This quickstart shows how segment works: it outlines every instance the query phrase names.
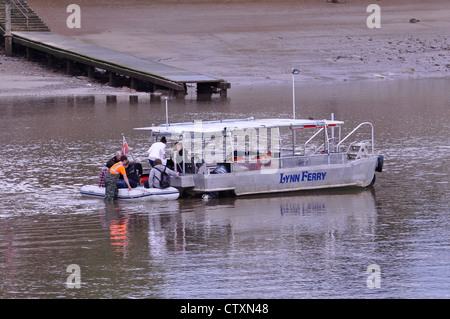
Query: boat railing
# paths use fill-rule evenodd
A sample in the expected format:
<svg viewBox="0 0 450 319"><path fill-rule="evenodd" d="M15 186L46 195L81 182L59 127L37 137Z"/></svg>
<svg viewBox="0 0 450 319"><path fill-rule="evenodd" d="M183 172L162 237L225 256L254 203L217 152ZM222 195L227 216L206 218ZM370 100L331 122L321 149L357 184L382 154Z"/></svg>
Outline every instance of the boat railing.
<svg viewBox="0 0 450 319"><path fill-rule="evenodd" d="M327 152L325 145L327 145L328 149L331 151L329 152L333 152L334 147L330 147L330 145L334 145L335 141L336 143L336 138L332 137L330 138L328 138L326 143L322 143L319 147L316 147L316 148L312 154L313 155L319 152L320 151Z"/></svg>
<svg viewBox="0 0 450 319"><path fill-rule="evenodd" d="M331 127L331 136L330 138L328 130L323 131L326 127L323 127L312 135L304 144L303 147L303 154L301 155L306 155L307 147L307 145L311 143L317 135L324 131L324 132L325 136L325 142L323 143L318 147L316 147L312 154L315 154L320 151L323 150L326 152L339 152L339 150L335 146L335 142L340 140L341 132L341 126L338 126L338 137L335 137L334 127ZM327 129L330 126L326 126Z"/></svg>
<svg viewBox="0 0 450 319"><path fill-rule="evenodd" d="M345 141L351 136L360 128L365 125L369 125L371 128L371 138L370 142L371 146L371 151L373 155L374 153L374 128L372 123L368 122L364 122L360 124L354 129L346 136L336 145L336 149L339 153L340 152L340 148L343 142Z"/></svg>
<svg viewBox="0 0 450 319"><path fill-rule="evenodd" d="M309 143L321 132L325 129L323 128L322 128L319 130L314 134L304 143L303 148L303 153L305 156L306 152L306 148Z"/></svg>
<svg viewBox="0 0 450 319"><path fill-rule="evenodd" d="M344 164L348 162L348 157L346 152L336 152L332 153L326 153L301 156L265 157L263 158L240 158L239 160L220 162L222 163L204 163L200 166L192 165L199 168L192 174L214 174L213 171L220 166L227 166L229 174L230 173L253 171L264 171L281 169L314 166L321 165L340 164Z"/></svg>
<svg viewBox="0 0 450 319"><path fill-rule="evenodd" d="M302 156L296 156L281 158L280 163L280 168L294 168L299 167L320 165L339 164L343 164L347 162L347 155L344 151L340 153L329 153L317 154Z"/></svg>
<svg viewBox="0 0 450 319"><path fill-rule="evenodd" d="M242 158L242 159L229 162L217 163L204 163L194 172L189 174L214 174L213 171L220 166L224 166L228 167L230 173L257 171L267 171L280 169L304 167L321 165L340 164L344 164L348 162L347 152L340 152L338 153L328 153L300 156L273 157L256 159Z"/></svg>
<svg viewBox="0 0 450 319"><path fill-rule="evenodd" d="M230 173L249 171L258 171L260 170L293 168L303 167L320 165L341 164L347 163L348 159L346 152L342 152L338 153L327 153L302 156L290 156L278 158L262 159L250 159L238 161L234 161L230 163Z"/></svg>

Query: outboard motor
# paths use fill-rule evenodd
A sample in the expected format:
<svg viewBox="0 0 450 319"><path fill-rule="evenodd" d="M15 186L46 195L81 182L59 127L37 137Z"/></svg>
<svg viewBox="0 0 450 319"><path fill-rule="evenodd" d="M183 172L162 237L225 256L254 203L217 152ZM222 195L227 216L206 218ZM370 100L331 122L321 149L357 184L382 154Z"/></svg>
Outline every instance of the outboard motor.
<svg viewBox="0 0 450 319"><path fill-rule="evenodd" d="M375 171L380 172L382 172L384 161L384 157L381 155L379 155L378 158L377 165L375 169Z"/></svg>

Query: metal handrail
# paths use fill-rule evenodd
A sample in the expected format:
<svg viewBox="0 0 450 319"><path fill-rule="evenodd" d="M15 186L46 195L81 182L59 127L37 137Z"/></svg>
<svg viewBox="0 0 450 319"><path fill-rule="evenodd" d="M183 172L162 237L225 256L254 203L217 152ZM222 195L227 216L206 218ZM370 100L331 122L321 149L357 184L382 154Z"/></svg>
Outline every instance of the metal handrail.
<svg viewBox="0 0 450 319"><path fill-rule="evenodd" d="M323 148L325 151L325 143L323 143L318 147L317 147L315 151L311 154L313 155L315 154ZM331 151L329 146L330 144L330 140L332 143L335 138L329 137L331 138L327 138L328 152L329 153L334 151ZM303 154L306 155L306 154L307 153Z"/></svg>
<svg viewBox="0 0 450 319"><path fill-rule="evenodd" d="M336 139L333 132L332 133L332 137L328 137L328 132L329 131L325 130L325 142L317 148L314 154L323 147L325 148L325 143L327 143L327 148L329 153L331 150L330 145L330 141L332 142L332 146L333 150L337 149L338 148L334 146L334 143ZM329 127L326 123L324 127L323 127L314 134L304 143L303 148L303 154L306 155L306 147L318 134L324 130L324 129ZM339 139L340 137L341 128L339 125Z"/></svg>
<svg viewBox="0 0 450 319"><path fill-rule="evenodd" d="M32 13L32 10L28 7L23 4L24 1L15 0L11 0L12 4L13 2L15 6L24 14L22 10L19 8L19 4L20 6L24 11L28 13Z"/></svg>
<svg viewBox="0 0 450 319"><path fill-rule="evenodd" d="M312 137L305 142L303 148L303 154L306 155L306 145L316 136L325 128L321 128L321 129L317 131L313 136L312 134Z"/></svg>
<svg viewBox="0 0 450 319"><path fill-rule="evenodd" d="M24 9L25 11L29 11L27 9L21 2L12 0L11 3L11 5L15 6L26 19L26 27L28 30L29 26L29 16L23 11L21 10ZM22 8L22 9L18 6L20 5Z"/></svg>
<svg viewBox="0 0 450 319"><path fill-rule="evenodd" d="M370 125L371 127L371 138L372 154L374 154L374 128L372 123L368 122L364 122L360 124L345 137L338 143L336 147L338 150L339 152L340 145L349 137L361 127L361 126L366 125Z"/></svg>

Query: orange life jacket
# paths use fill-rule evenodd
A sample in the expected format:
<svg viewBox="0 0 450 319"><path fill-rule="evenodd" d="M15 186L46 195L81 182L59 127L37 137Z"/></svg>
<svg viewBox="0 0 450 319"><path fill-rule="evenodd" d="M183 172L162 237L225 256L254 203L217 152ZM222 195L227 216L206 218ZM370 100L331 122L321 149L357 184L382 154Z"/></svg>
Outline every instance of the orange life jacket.
<svg viewBox="0 0 450 319"><path fill-rule="evenodd" d="M125 168L121 162L117 162L119 163L114 164L111 168L109 172L114 175L121 174L125 176L126 174L126 172Z"/></svg>

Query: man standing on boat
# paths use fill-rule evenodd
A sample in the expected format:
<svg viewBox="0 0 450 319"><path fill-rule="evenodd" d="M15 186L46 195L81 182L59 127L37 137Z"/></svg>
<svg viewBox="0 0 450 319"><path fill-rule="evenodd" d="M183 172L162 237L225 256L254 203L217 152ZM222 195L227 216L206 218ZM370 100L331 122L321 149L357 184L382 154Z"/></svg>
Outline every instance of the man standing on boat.
<svg viewBox="0 0 450 319"><path fill-rule="evenodd" d="M166 160L167 162L165 151L167 142L165 136L163 136L160 141L161 142L156 142L152 144L148 151L149 155L148 159L151 166L154 167L155 165L154 163L156 159L161 159L163 165L166 165Z"/></svg>
<svg viewBox="0 0 450 319"><path fill-rule="evenodd" d="M132 189L129 182L126 172L126 168L128 167L129 163L127 157L123 155L120 159L120 161L112 166L109 171L106 175L105 180L105 201L111 201L117 198L118 194L117 181L120 173L121 173L128 188L130 192Z"/></svg>

